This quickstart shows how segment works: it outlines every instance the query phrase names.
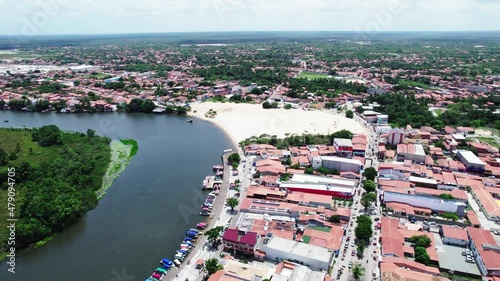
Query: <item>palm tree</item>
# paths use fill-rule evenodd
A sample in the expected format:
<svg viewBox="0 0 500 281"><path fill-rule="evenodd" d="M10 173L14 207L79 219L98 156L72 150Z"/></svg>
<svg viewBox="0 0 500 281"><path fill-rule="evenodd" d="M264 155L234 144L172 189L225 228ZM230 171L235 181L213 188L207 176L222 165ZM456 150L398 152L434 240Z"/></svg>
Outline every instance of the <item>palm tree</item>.
<svg viewBox="0 0 500 281"><path fill-rule="evenodd" d="M355 280L360 280L361 278L364 274L365 269L360 263L356 263L352 268L352 273Z"/></svg>
<svg viewBox="0 0 500 281"><path fill-rule="evenodd" d="M205 267L208 273L208 277L219 270L223 269L223 266L219 264L219 262L217 259L213 258L212 258L205 261Z"/></svg>

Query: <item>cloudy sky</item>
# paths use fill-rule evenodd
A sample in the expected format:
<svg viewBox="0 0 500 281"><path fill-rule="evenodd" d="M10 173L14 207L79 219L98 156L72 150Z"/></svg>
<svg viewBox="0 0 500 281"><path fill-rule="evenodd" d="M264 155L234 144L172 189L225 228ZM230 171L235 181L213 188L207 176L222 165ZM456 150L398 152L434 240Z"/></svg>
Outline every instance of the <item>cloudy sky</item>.
<svg viewBox="0 0 500 281"><path fill-rule="evenodd" d="M447 31L500 30L500 24L500 1L494 0L78 0L0 0L0 34L34 35L43 34L99 34L122 33L171 32L212 31L324 30L333 31Z"/></svg>

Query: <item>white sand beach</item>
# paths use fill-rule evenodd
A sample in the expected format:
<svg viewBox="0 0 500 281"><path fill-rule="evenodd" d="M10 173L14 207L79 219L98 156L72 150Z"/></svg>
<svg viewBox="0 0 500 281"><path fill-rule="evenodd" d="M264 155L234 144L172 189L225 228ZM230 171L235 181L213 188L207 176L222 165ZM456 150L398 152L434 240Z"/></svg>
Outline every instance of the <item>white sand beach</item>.
<svg viewBox="0 0 500 281"><path fill-rule="evenodd" d="M365 128L357 122L352 119L344 118L343 113L337 114L329 110L315 110L307 111L300 109L263 109L261 105L253 104L217 103L207 102L191 104L192 109L189 115L213 122L224 130L229 136L235 145L247 138L264 134L275 135L280 138L284 137L288 134L301 134L305 133L320 134L329 134L343 129L347 129L354 133L365 133ZM215 118L208 118L204 115L211 109L217 112Z"/></svg>

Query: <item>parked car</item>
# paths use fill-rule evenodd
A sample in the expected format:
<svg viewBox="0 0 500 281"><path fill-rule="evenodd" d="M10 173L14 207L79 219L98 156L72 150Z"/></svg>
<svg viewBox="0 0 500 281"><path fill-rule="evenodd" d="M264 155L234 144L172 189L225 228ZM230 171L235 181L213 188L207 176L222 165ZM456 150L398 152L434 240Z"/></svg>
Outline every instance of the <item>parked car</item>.
<svg viewBox="0 0 500 281"><path fill-rule="evenodd" d="M356 253L355 250L352 250L351 255L354 256L355 256Z"/></svg>
<svg viewBox="0 0 500 281"><path fill-rule="evenodd" d="M352 268L353 264L351 260L348 265L348 268Z"/></svg>
<svg viewBox="0 0 500 281"><path fill-rule="evenodd" d="M494 231L493 233L496 235L500 235L500 231Z"/></svg>

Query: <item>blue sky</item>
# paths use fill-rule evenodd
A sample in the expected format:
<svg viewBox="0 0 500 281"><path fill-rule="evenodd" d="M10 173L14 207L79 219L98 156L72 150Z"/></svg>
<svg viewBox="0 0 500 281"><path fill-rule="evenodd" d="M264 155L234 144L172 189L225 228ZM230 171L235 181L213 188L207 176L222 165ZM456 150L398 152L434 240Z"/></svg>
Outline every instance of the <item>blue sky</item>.
<svg viewBox="0 0 500 281"><path fill-rule="evenodd" d="M492 0L78 0L0 0L0 34L32 35L51 34L99 34L122 33L171 32L212 31L329 30L334 31L447 31L500 30L500 18L497 13L500 9L500 1Z"/></svg>

